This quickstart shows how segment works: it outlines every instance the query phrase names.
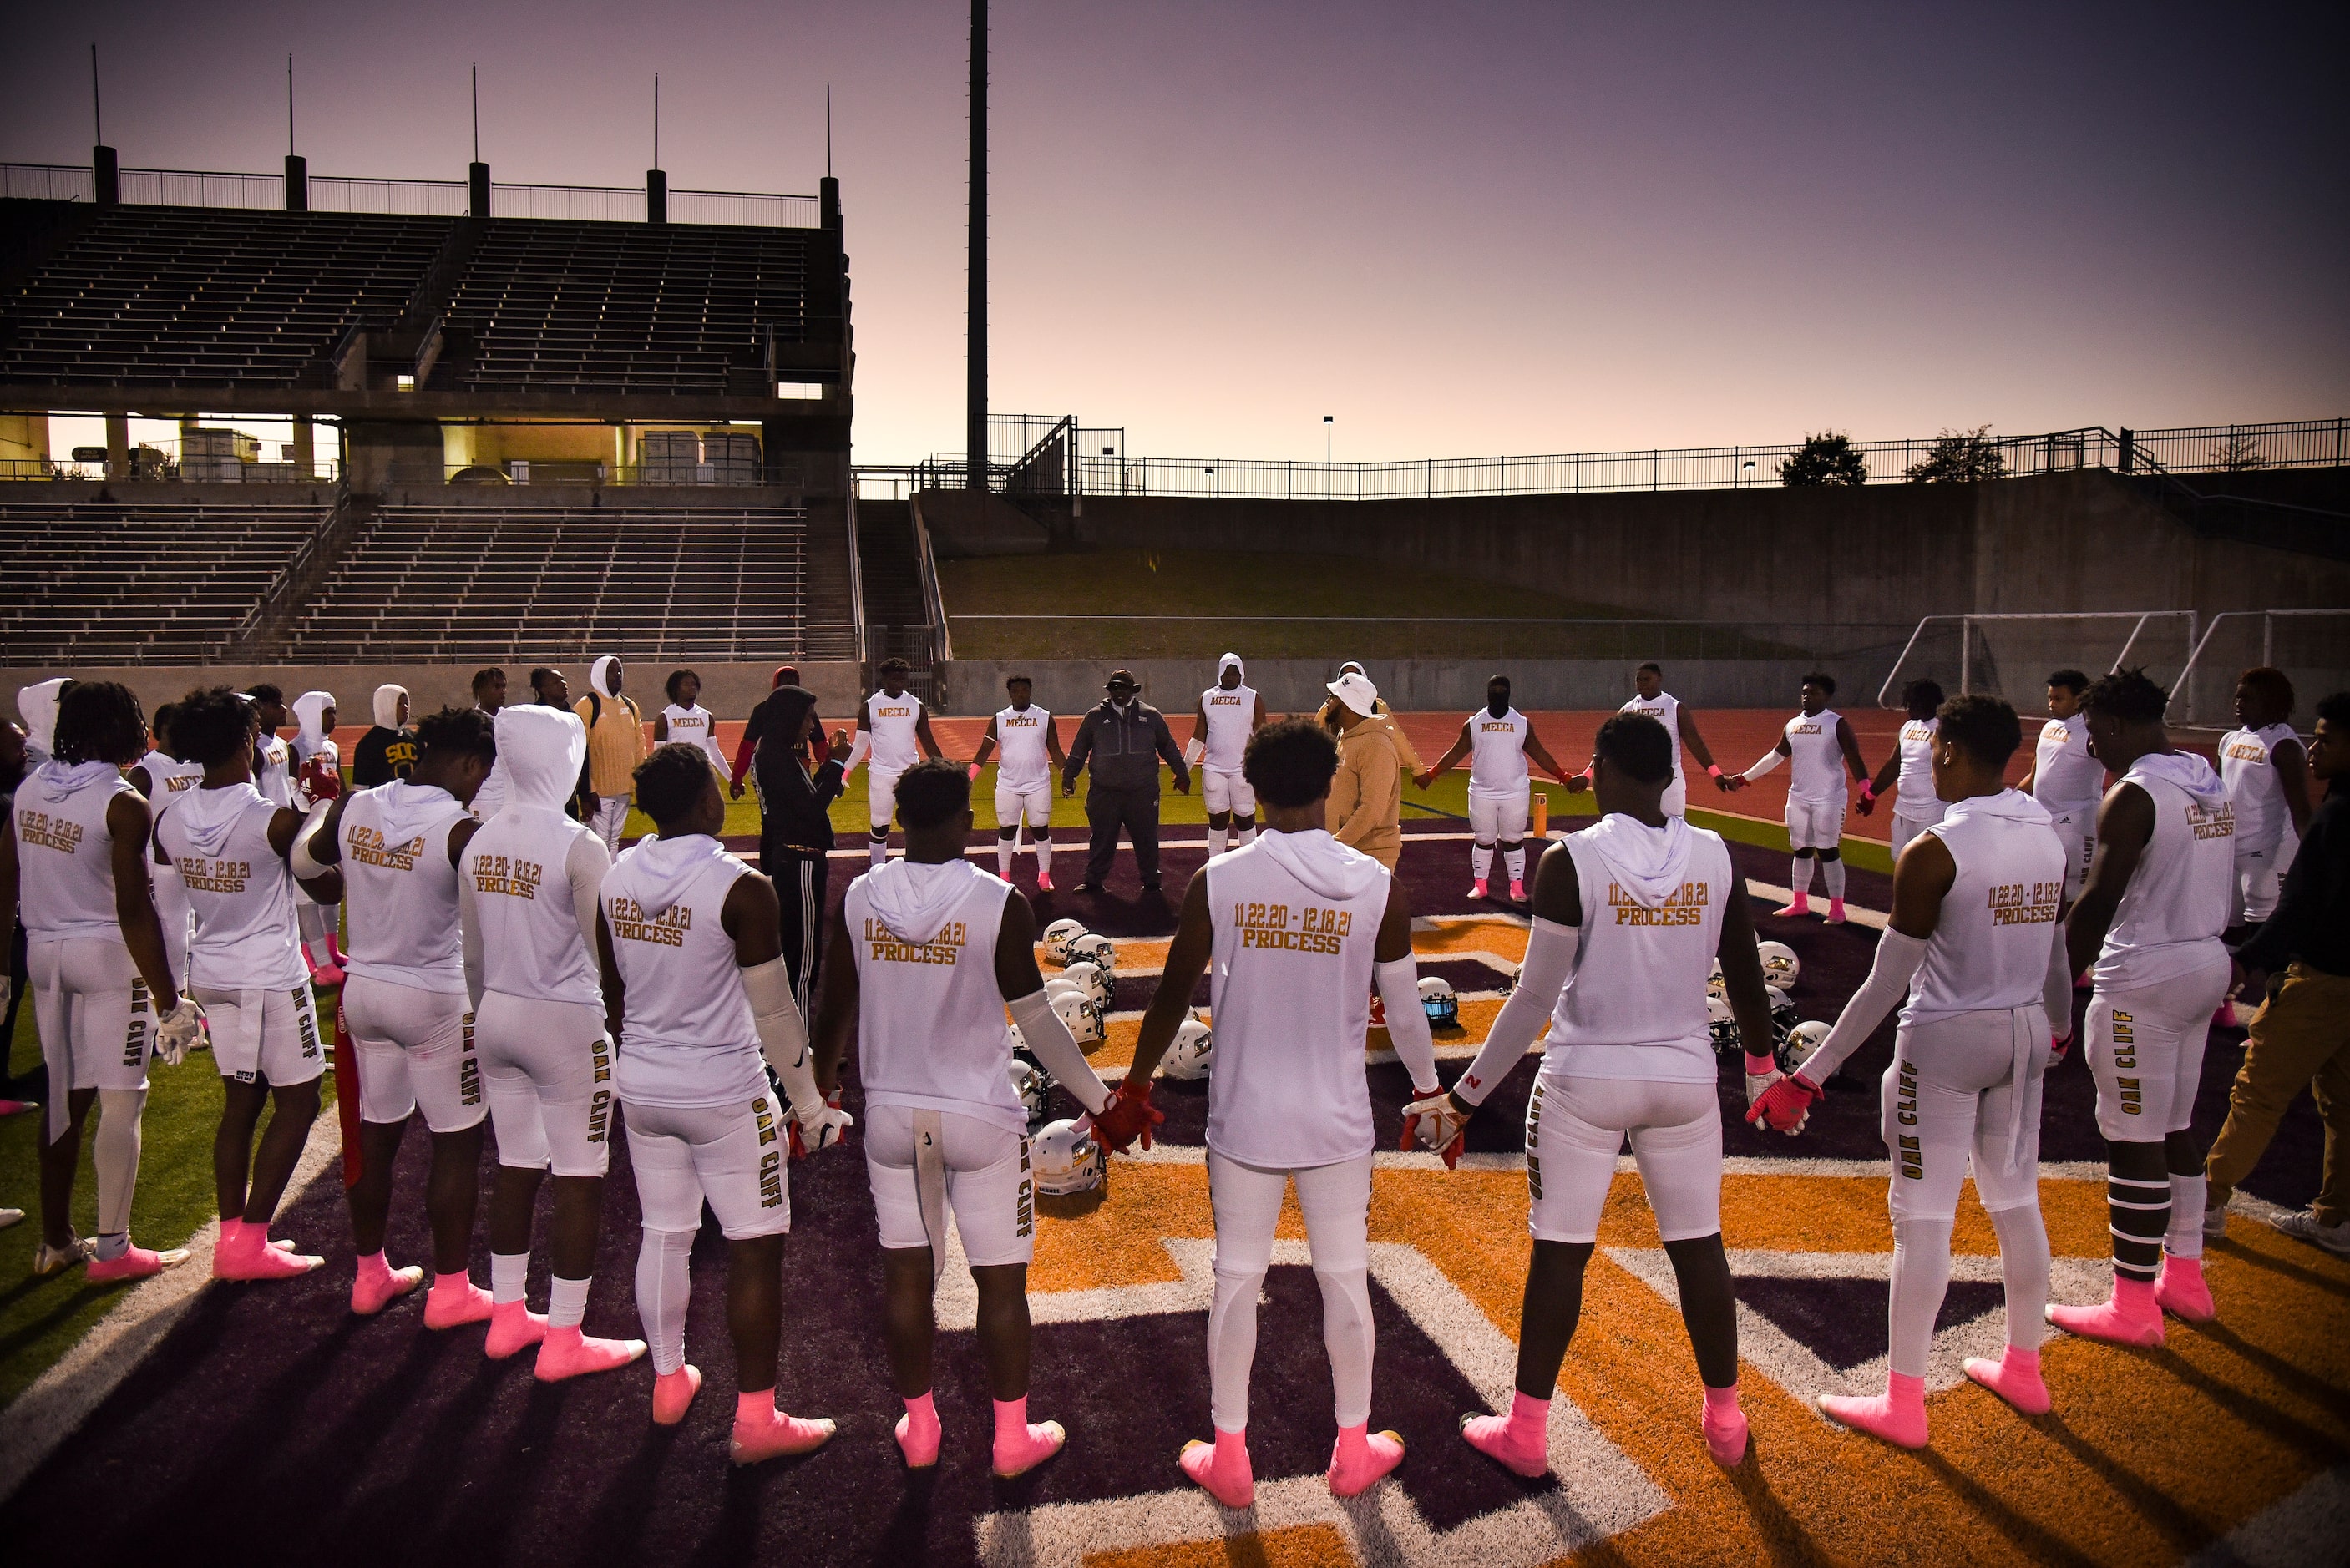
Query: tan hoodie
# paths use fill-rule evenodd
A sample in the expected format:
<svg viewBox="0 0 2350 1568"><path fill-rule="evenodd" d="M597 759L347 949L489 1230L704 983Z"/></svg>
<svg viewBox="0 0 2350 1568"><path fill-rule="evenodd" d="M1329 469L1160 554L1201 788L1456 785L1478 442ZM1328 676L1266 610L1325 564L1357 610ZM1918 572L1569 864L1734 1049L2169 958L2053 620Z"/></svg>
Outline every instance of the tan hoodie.
<svg viewBox="0 0 2350 1568"><path fill-rule="evenodd" d="M1360 722L1339 737L1339 763L1326 808L1328 829L1336 839L1395 869L1400 852L1399 815L1403 766L1392 722L1373 718Z"/></svg>

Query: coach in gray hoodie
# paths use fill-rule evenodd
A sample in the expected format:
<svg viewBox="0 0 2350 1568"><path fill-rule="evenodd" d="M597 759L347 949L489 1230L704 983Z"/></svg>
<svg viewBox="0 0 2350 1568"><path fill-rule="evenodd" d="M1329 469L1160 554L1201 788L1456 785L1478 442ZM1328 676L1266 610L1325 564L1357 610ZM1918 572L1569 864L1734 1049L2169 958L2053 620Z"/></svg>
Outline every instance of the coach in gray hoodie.
<svg viewBox="0 0 2350 1568"><path fill-rule="evenodd" d="M1159 831L1159 762L1162 758L1172 771L1177 792L1190 793L1190 771L1160 711L1139 700L1138 683L1129 670L1114 670L1106 685L1107 700L1084 715L1064 765L1064 794L1074 794L1076 777L1091 763L1086 810L1091 832L1087 867L1077 891L1102 892L1114 856L1121 826L1130 836L1144 892L1160 888Z"/></svg>

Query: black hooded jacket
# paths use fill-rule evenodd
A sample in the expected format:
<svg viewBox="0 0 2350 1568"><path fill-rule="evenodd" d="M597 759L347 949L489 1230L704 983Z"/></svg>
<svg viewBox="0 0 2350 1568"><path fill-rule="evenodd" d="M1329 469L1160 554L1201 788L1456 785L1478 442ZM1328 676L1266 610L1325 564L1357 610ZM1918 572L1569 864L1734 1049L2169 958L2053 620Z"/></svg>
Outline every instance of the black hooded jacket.
<svg viewBox="0 0 2350 1568"><path fill-rule="evenodd" d="M772 691L753 713L761 733L752 766L763 809L763 841L809 851L828 851L836 842L827 807L845 787L842 762L830 759L810 773L803 750L791 742L817 701L813 693L798 686L783 686Z"/></svg>

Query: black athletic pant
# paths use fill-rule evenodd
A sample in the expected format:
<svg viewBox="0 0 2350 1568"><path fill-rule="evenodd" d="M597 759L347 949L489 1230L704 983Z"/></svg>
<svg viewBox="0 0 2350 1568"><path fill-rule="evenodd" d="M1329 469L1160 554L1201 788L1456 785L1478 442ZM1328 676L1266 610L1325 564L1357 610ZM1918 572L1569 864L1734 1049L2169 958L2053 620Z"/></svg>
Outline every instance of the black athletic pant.
<svg viewBox="0 0 2350 1568"><path fill-rule="evenodd" d="M12 1054L19 1011L29 990L27 935L20 919L15 926L7 956L8 972L12 981L11 993L0 1028L0 1098L47 1098L46 1064L36 1051L34 1066L21 1080L13 1075Z"/></svg>
<svg viewBox="0 0 2350 1568"><path fill-rule="evenodd" d="M823 852L786 846L762 837L762 868L773 883L780 903L783 954L803 1019L812 1025L826 929L828 859Z"/></svg>
<svg viewBox="0 0 2350 1568"><path fill-rule="evenodd" d="M1112 864L1121 826L1131 839L1137 867L1145 888L1157 888L1160 879L1159 832L1159 793L1155 784L1124 789L1091 786L1086 798L1086 813L1090 827L1090 845L1085 883L1098 887L1106 884Z"/></svg>

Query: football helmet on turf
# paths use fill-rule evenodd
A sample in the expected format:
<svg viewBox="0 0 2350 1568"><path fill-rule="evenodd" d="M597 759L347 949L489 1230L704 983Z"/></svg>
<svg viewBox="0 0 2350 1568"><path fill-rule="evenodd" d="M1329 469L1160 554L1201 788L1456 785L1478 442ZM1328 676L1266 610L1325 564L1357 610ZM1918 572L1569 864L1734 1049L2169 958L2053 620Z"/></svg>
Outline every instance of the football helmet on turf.
<svg viewBox="0 0 2350 1568"><path fill-rule="evenodd" d="M1784 943L1773 940L1762 940L1756 945L1766 981L1783 990L1792 988L1799 977L1801 966L1800 961L1793 949Z"/></svg>
<svg viewBox="0 0 2350 1568"><path fill-rule="evenodd" d="M1037 1192L1049 1196L1068 1196L1094 1190L1106 1184L1106 1169L1101 1149L1087 1122L1066 1118L1048 1123L1032 1139L1030 1156L1033 1177Z"/></svg>
<svg viewBox="0 0 2350 1568"><path fill-rule="evenodd" d="M1116 965L1116 952L1114 944L1108 937L1088 932L1072 940L1068 945L1069 957L1066 961L1070 964L1085 961L1095 962L1106 974L1114 972Z"/></svg>
<svg viewBox="0 0 2350 1568"><path fill-rule="evenodd" d="M1042 1120L1047 1110L1053 1081L1036 1063L1022 1055L1014 1054L1009 1063L1008 1075L1014 1092L1021 1101L1032 1126Z"/></svg>
<svg viewBox="0 0 2350 1568"><path fill-rule="evenodd" d="M1106 1006L1112 994L1114 981L1108 971L1088 959L1079 959L1067 965L1058 979L1083 991L1090 1002Z"/></svg>
<svg viewBox="0 0 2350 1568"><path fill-rule="evenodd" d="M1783 1035L1793 1030L1801 1020L1799 1011L1784 991L1773 984L1766 987L1774 1034Z"/></svg>
<svg viewBox="0 0 2350 1568"><path fill-rule="evenodd" d="M1796 1023L1778 1047L1776 1054L1781 1071L1791 1075L1796 1074L1829 1034L1830 1025L1823 1022L1812 1021Z"/></svg>
<svg viewBox="0 0 2350 1568"><path fill-rule="evenodd" d="M1054 1010L1080 1045L1100 1043L1105 1037L1102 1013L1080 990L1072 987L1048 991L1047 994Z"/></svg>
<svg viewBox="0 0 2350 1568"><path fill-rule="evenodd" d="M1206 1077L1210 1073L1213 1050L1213 1036L1209 1025L1188 1017L1178 1028L1173 1041L1161 1061L1161 1071L1168 1078L1189 1081Z"/></svg>
<svg viewBox="0 0 2350 1568"><path fill-rule="evenodd" d="M1081 921L1072 919L1063 919L1050 923L1043 932L1042 939L1047 953L1055 962L1066 964L1070 961L1069 944L1075 940L1087 934Z"/></svg>
<svg viewBox="0 0 2350 1568"><path fill-rule="evenodd" d="M1711 961L1707 984L1708 995L1716 998L1726 997L1726 982L1719 956Z"/></svg>
<svg viewBox="0 0 2350 1568"><path fill-rule="evenodd" d="M1419 978L1418 988L1422 1006L1431 1028L1447 1029L1459 1027L1459 1007L1457 995L1451 984L1441 976L1430 975Z"/></svg>
<svg viewBox="0 0 2350 1568"><path fill-rule="evenodd" d="M1707 1003L1708 1029L1711 1041L1718 1053L1726 1054L1738 1051L1741 1045L1739 1029L1734 1016L1726 1000L1710 995Z"/></svg>

